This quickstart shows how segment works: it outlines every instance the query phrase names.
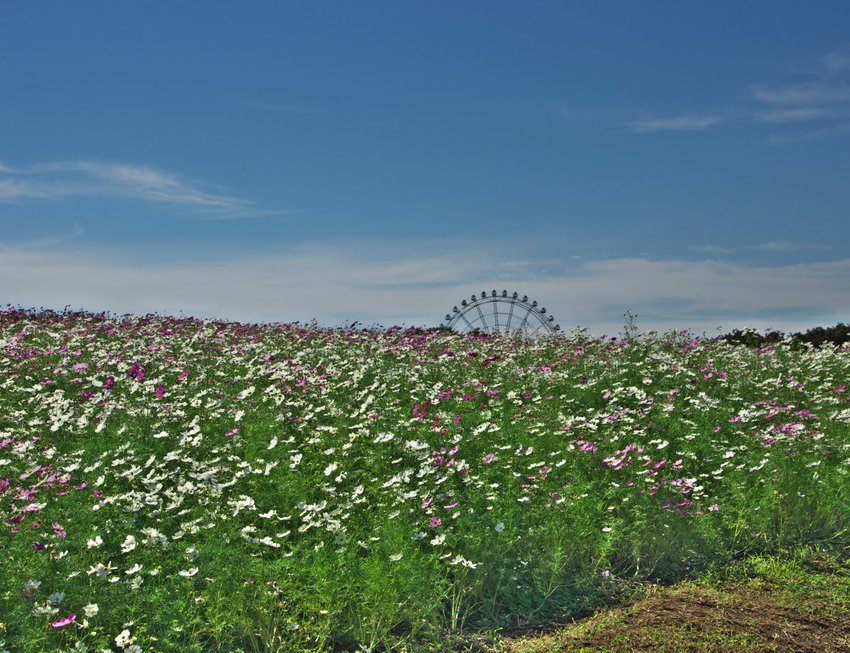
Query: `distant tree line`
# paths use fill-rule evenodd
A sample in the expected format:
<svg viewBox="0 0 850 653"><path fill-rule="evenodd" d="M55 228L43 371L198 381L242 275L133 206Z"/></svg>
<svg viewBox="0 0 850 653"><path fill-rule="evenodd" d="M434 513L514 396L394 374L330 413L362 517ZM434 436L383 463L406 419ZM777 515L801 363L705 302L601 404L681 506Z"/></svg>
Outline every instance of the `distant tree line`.
<svg viewBox="0 0 850 653"><path fill-rule="evenodd" d="M796 343L801 344L807 343L816 348L826 343L830 343L836 346L843 346L850 345L850 325L840 323L830 327L815 327L804 332L800 332L787 335L780 331L769 331L763 334L752 328L742 330L736 329L729 333L713 338L714 341L719 341L737 345L742 345L755 348L759 348L784 341L790 341L792 345Z"/></svg>

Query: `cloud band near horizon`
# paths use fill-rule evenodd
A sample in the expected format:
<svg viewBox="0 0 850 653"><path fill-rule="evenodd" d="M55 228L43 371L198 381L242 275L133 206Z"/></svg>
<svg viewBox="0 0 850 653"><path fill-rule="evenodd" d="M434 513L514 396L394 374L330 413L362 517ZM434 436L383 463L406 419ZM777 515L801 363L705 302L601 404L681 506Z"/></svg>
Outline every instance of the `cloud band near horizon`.
<svg viewBox="0 0 850 653"><path fill-rule="evenodd" d="M770 267L762 267L710 259L697 261L626 258L570 263L565 271L544 277L525 261L512 265L488 263L484 258L469 259L453 252L417 258L351 255L346 247L304 247L286 256L245 259L234 257L217 264L202 262L167 262L155 267L93 257L83 251L61 253L0 249L0 289L5 303L30 307L71 308L118 313L157 312L221 318L238 321L303 322L314 318L329 327L351 321L388 326L395 324L436 326L453 305L481 289L516 290L545 304L566 332L580 326L597 335L618 333L625 310L638 314L640 330L688 329L697 333L748 327L793 331L850 320L850 259Z"/></svg>

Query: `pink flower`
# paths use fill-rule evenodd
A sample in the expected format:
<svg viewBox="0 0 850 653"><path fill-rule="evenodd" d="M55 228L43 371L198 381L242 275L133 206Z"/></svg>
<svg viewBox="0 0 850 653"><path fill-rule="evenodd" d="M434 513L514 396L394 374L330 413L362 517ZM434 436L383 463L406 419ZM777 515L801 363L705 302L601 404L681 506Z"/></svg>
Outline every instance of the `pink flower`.
<svg viewBox="0 0 850 653"><path fill-rule="evenodd" d="M103 390L108 390L112 388L114 384L115 380L114 376L110 375L108 376L107 376L106 380L103 386Z"/></svg>
<svg viewBox="0 0 850 653"><path fill-rule="evenodd" d="M54 628L61 628L69 625L76 620L76 613L72 613L67 616L54 622L51 622L51 626Z"/></svg>
<svg viewBox="0 0 850 653"><path fill-rule="evenodd" d="M164 384L159 384L156 389L156 397L157 399L161 399L164 395L165 388Z"/></svg>
<svg viewBox="0 0 850 653"><path fill-rule="evenodd" d="M440 526L442 524L442 520L438 517L432 517L429 522L429 524L432 528L436 528Z"/></svg>
<svg viewBox="0 0 850 653"><path fill-rule="evenodd" d="M240 429L239 428L235 428L229 431L230 432L225 433L225 437L227 437L237 434L235 433L239 433Z"/></svg>
<svg viewBox="0 0 850 653"><path fill-rule="evenodd" d="M433 502L435 500L431 497L428 497L422 501L422 507L425 508L429 507Z"/></svg>
<svg viewBox="0 0 850 653"><path fill-rule="evenodd" d="M66 537L66 532L63 528L61 524L57 523L53 523L52 526L55 533L57 535L60 537Z"/></svg>
<svg viewBox="0 0 850 653"><path fill-rule="evenodd" d="M495 460L495 455L491 453L489 453L483 457L482 462L485 464L489 464Z"/></svg>

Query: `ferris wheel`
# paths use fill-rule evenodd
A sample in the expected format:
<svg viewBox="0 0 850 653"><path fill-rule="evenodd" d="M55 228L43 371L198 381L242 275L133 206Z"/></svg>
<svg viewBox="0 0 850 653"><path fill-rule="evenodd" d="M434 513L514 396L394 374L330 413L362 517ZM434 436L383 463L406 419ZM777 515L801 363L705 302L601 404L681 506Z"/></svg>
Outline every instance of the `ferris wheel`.
<svg viewBox="0 0 850 653"><path fill-rule="evenodd" d="M465 299L461 301L460 307L454 305L452 313L445 315L444 325L462 332L479 331L493 334L526 337L550 336L560 331L560 326L556 324L553 316L548 314L545 307L539 307L537 301L529 301L527 296L520 297L517 291L509 294L507 290L498 291L492 290L489 294L483 290L479 296L473 294L469 300Z"/></svg>

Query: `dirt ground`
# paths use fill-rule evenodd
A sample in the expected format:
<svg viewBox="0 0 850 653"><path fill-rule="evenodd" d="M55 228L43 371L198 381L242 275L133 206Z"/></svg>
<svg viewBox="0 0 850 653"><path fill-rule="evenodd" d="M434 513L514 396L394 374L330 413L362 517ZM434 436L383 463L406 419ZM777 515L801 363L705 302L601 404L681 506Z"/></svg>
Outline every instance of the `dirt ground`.
<svg viewBox="0 0 850 653"><path fill-rule="evenodd" d="M831 570L832 575L814 569L812 574L766 574L738 583L686 584L652 590L647 596L624 606L605 609L590 617L547 634L531 637L506 638L504 650L513 653L541 653L602 651L621 652L724 652L745 653L768 652L850 653L850 569Z"/></svg>

